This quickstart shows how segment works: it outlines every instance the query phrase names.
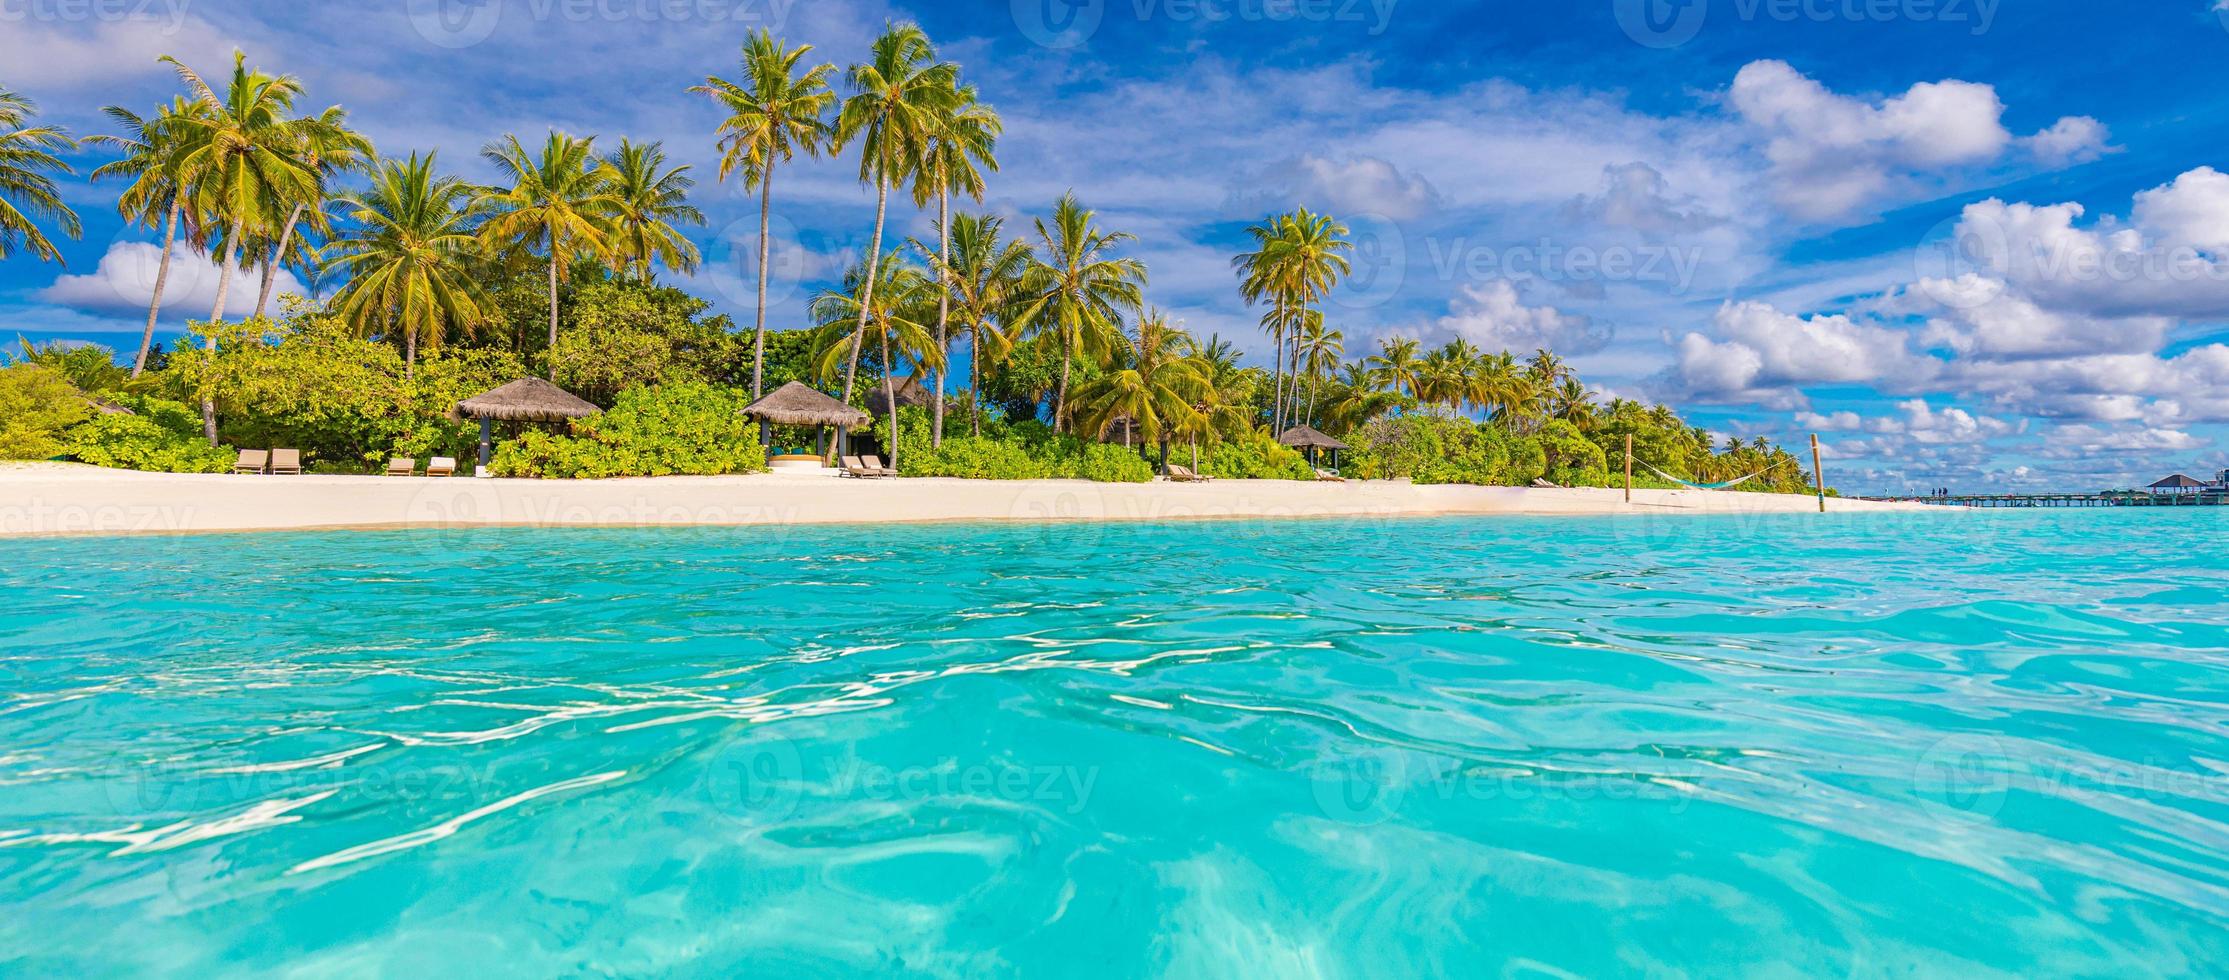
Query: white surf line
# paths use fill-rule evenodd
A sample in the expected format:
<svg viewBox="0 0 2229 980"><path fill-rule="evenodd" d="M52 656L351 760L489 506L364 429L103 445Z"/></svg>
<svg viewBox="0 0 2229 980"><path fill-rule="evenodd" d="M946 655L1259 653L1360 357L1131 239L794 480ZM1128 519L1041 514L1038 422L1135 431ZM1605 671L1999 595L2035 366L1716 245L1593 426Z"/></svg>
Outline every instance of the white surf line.
<svg viewBox="0 0 2229 980"><path fill-rule="evenodd" d="M298 822L303 818L290 812L334 796L334 790L294 799L275 799L256 803L241 813L200 823L189 819L151 829L142 829L138 823L118 830L88 833L59 833L24 835L20 832L0 831L0 847L94 843L123 845L108 853L113 856L165 851L192 844Z"/></svg>
<svg viewBox="0 0 2229 980"><path fill-rule="evenodd" d="M297 864L287 871L289 875L322 869L421 846L451 836L472 822L547 795L598 785L618 779L625 775L625 771L613 771L569 779L528 790L465 813L433 826L357 846Z"/></svg>
<svg viewBox="0 0 2229 980"><path fill-rule="evenodd" d="M342 761L385 747L387 743L380 742L360 746L310 758L278 762L227 767L208 770L210 774L244 774L293 771L305 769L337 767Z"/></svg>

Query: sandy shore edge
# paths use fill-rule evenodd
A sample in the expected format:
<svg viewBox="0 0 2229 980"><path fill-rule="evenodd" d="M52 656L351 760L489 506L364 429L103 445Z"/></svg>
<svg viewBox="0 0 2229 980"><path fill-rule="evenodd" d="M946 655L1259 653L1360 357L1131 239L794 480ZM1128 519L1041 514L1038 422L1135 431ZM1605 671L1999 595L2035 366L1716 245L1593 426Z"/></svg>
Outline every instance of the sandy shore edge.
<svg viewBox="0 0 2229 980"><path fill-rule="evenodd" d="M1217 481L1207 484L1100 484L1077 481L863 480L796 474L575 481L307 476L290 477L142 473L72 464L28 463L0 465L0 536L505 526L617 527L786 525L1015 521L1019 522L1560 515L1661 515L1817 513L1812 497L1721 492L1636 490L1630 506L1616 490L1417 486L1405 482L1297 483L1278 481ZM1921 505L1829 499L1830 514L1941 510Z"/></svg>

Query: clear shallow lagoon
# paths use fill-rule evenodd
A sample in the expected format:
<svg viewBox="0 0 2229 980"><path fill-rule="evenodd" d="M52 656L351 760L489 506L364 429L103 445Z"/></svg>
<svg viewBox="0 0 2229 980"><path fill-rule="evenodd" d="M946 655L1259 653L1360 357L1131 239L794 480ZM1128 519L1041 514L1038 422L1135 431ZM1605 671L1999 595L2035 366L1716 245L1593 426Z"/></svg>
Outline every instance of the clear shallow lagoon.
<svg viewBox="0 0 2229 980"><path fill-rule="evenodd" d="M676 972L1254 976L1719 974L2220 973L2229 969L2229 570L2220 511L991 527L334 533L0 541L0 973L245 972L452 975Z"/></svg>

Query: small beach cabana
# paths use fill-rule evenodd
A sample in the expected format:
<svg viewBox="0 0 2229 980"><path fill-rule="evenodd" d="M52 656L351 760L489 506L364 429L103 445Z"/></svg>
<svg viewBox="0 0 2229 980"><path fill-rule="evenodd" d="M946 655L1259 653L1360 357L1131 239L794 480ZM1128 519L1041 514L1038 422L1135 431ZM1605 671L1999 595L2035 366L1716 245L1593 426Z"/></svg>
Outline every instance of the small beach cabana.
<svg viewBox="0 0 2229 980"><path fill-rule="evenodd" d="M761 424L762 444L771 445L771 424L812 427L816 429L816 455L810 462L816 466L827 457L826 429L835 428L838 439L839 452L848 445L848 431L870 423L868 414L800 382L792 381L740 410L740 414L758 420ZM808 460L782 458L769 461L801 466Z"/></svg>
<svg viewBox="0 0 2229 980"><path fill-rule="evenodd" d="M1348 445L1310 426L1303 424L1289 429L1278 437L1277 441L1283 445L1301 450L1312 468L1315 464L1317 450L1329 450L1332 454L1332 467L1337 468L1337 452L1349 449Z"/></svg>
<svg viewBox="0 0 2229 980"><path fill-rule="evenodd" d="M459 402L455 409L459 417L478 420L480 424L478 463L482 469L489 465L492 452L493 423L497 421L553 423L600 414L599 408L550 382L539 378L525 378Z"/></svg>
<svg viewBox="0 0 2229 980"><path fill-rule="evenodd" d="M2176 474L2151 485L2146 489L2155 494L2188 494L2203 491L2207 486L2201 482L2184 474Z"/></svg>

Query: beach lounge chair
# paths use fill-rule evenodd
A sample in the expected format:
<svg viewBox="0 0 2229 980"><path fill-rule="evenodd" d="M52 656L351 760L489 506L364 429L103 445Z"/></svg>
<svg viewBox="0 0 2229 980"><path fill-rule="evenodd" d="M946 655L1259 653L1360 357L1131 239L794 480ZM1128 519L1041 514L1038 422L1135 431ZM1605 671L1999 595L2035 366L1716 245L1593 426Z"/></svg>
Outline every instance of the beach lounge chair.
<svg viewBox="0 0 2229 980"><path fill-rule="evenodd" d="M874 476L885 477L896 477L900 475L896 469L884 466L879 456L869 455L861 457L864 467L873 472Z"/></svg>
<svg viewBox="0 0 2229 980"><path fill-rule="evenodd" d="M1191 483L1204 483L1213 481L1211 477L1199 475L1185 466L1170 464L1167 468L1167 475L1170 482Z"/></svg>
<svg viewBox="0 0 2229 980"><path fill-rule="evenodd" d="M244 449L240 451L232 472L236 474L263 474L267 468L269 460L269 451Z"/></svg>
<svg viewBox="0 0 2229 980"><path fill-rule="evenodd" d="M455 459L447 457L434 457L429 460L425 473L426 477L454 477L457 465Z"/></svg>
<svg viewBox="0 0 2229 980"><path fill-rule="evenodd" d="M1317 482L1330 482L1343 483L1348 482L1343 478L1328 470L1319 468L1315 470Z"/></svg>
<svg viewBox="0 0 2229 980"><path fill-rule="evenodd" d="M391 477L407 477L412 475L416 465L414 458L393 458L389 463L384 475Z"/></svg>
<svg viewBox="0 0 2229 980"><path fill-rule="evenodd" d="M276 448L270 451L270 461L269 472L273 475L302 475L299 450Z"/></svg>
<svg viewBox="0 0 2229 980"><path fill-rule="evenodd" d="M1543 478L1536 478L1532 483L1533 488L1548 489L1566 489L1566 488L1548 481Z"/></svg>
<svg viewBox="0 0 2229 980"><path fill-rule="evenodd" d="M841 457L842 471L844 475L855 478L873 478L882 475L877 471L869 470L857 456L846 455Z"/></svg>

